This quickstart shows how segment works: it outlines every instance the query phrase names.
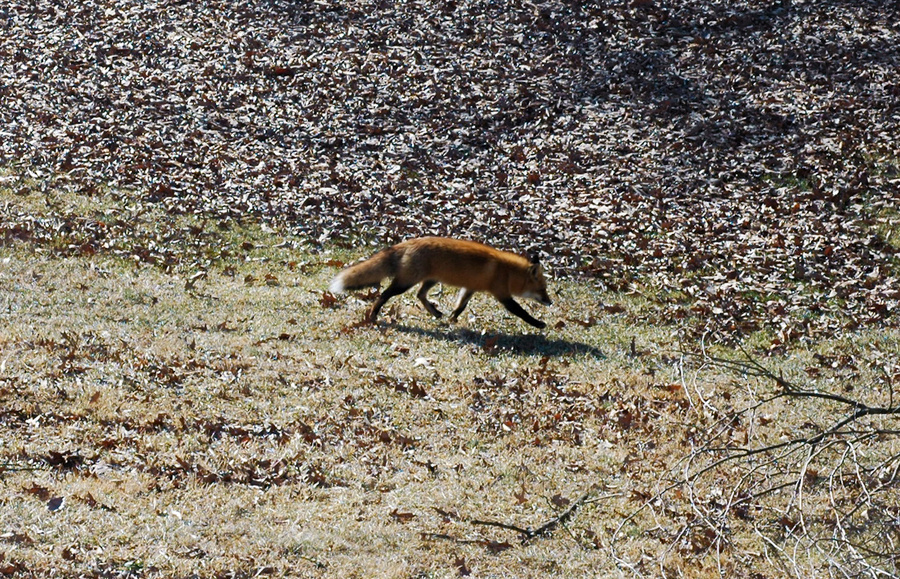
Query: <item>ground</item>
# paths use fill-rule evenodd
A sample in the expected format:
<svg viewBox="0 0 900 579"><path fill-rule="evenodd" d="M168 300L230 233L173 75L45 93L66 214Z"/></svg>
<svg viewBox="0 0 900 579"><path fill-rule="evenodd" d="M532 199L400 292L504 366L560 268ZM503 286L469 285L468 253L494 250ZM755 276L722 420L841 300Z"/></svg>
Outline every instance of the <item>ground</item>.
<svg viewBox="0 0 900 579"><path fill-rule="evenodd" d="M382 2L91 0L75 3L12 0L0 13L0 573L20 577L480 576L783 577L898 575L898 326L900 222L898 7L890 3L847 1ZM339 268L393 242L423 234L454 235L541 258L551 275L552 307L522 304L549 326L539 333L481 295L456 325L435 321L408 295L391 300L377 326L359 323L376 290L333 296L325 290ZM434 289L445 311L454 290Z"/></svg>
<svg viewBox="0 0 900 579"><path fill-rule="evenodd" d="M107 255L59 256L19 241L2 249L5 318L0 362L3 566L7 574L115 576L460 576L632 575L776 577L835 568L865 570L867 565L896 570L889 551L856 559L848 545L877 550L896 528L898 449L889 417L858 421L817 446L801 443L850 413L846 405L822 399L766 400L781 388L745 368L732 372L695 348L687 350L670 328L645 323L655 306L643 298L605 293L582 282L553 282L554 306L525 305L550 327L537 333L485 296L476 298L458 325L435 321L411 295L394 298L378 325L359 324L373 294L364 292L335 297L323 290L341 265L359 256L340 251L310 252L262 230L235 225L215 241L235 259L197 275L173 275L141 262ZM887 405L890 385L882 372L896 373L897 333L871 330L762 361L795 383ZM742 458L742 451L788 441L796 444ZM847 542L824 548L817 541L839 531ZM562 516L544 535L526 535ZM436 298L446 306L454 295L448 290Z"/></svg>

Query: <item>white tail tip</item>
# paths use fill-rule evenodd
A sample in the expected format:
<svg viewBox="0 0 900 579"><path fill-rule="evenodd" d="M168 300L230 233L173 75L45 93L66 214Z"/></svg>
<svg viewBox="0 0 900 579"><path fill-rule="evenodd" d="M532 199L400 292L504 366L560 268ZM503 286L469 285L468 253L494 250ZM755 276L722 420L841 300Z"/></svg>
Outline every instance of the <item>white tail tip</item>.
<svg viewBox="0 0 900 579"><path fill-rule="evenodd" d="M331 282L329 286L329 291L335 294L344 292L345 286L344 281L342 275L337 275Z"/></svg>

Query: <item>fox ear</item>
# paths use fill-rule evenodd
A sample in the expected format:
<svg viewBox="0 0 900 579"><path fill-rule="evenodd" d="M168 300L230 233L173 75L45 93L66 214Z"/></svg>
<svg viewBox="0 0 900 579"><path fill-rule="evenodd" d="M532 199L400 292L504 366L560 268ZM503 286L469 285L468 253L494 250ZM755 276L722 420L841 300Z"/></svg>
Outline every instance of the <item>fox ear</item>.
<svg viewBox="0 0 900 579"><path fill-rule="evenodd" d="M532 254L530 260L533 265L537 265L540 263L539 256L538 254Z"/></svg>
<svg viewBox="0 0 900 579"><path fill-rule="evenodd" d="M538 278L542 272L542 266L538 263L532 263L532 264L528 269L528 275L534 278Z"/></svg>

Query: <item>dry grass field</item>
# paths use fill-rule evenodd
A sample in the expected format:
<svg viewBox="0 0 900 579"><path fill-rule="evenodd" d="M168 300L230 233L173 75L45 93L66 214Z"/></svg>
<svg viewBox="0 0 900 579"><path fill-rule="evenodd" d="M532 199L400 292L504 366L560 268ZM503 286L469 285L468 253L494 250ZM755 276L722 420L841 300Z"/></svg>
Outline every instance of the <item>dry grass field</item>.
<svg viewBox="0 0 900 579"><path fill-rule="evenodd" d="M49 242L17 239L8 225L0 254L0 568L3 576L168 577L540 577L555 576L740 577L887 576L898 573L897 542L900 538L900 444L896 432L899 335L895 330L864 329L838 340L793 345L777 355L766 354L770 336L755 335L731 351L680 341L677 322L659 325L647 296L605 293L585 281L552 281L553 307L525 304L549 328L536 332L483 295L475 298L458 325L437 322L409 295L390 301L378 326L358 324L373 294L361 292L335 297L323 291L340 266L372 252L316 251L254 224L217 224L149 212L128 217L134 240L187 248L202 257L174 264L142 259L141 251L87 251L67 243L63 232ZM44 198L8 190L2 192L7 217L16 208L43 215L104 214L104 198ZM749 356L774 373L767 378L758 367L725 363ZM454 294L446 290L435 299L446 308Z"/></svg>

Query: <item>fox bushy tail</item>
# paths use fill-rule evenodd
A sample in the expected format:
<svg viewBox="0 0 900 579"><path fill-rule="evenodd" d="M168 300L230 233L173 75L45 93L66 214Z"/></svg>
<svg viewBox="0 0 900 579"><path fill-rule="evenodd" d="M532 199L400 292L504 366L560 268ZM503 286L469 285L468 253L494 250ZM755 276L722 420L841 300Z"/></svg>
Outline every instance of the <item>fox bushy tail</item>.
<svg viewBox="0 0 900 579"><path fill-rule="evenodd" d="M391 247L377 253L367 260L347 268L340 272L332 281L329 286L329 292L338 293L348 290L377 285L386 277L393 277L396 273L396 264L395 253Z"/></svg>

